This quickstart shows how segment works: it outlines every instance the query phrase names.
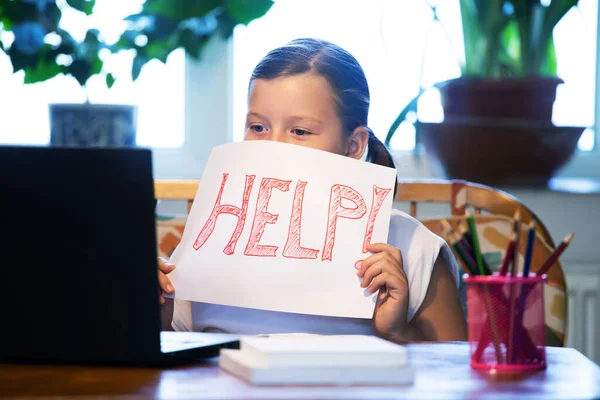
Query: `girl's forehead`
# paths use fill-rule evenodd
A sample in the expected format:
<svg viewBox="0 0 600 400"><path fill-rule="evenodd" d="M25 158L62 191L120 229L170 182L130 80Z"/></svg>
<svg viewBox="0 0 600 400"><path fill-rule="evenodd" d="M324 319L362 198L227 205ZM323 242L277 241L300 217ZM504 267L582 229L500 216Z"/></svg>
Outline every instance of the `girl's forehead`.
<svg viewBox="0 0 600 400"><path fill-rule="evenodd" d="M329 83L324 77L310 73L304 73L290 76L286 76L270 79L255 79L252 83L249 89L249 104L252 106L264 106L280 108L298 108L335 110L334 93Z"/></svg>

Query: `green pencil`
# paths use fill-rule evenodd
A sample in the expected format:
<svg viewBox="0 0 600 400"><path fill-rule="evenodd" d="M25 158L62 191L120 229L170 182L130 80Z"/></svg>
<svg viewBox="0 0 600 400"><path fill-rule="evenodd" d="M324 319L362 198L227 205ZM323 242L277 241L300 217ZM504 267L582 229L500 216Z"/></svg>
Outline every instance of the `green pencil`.
<svg viewBox="0 0 600 400"><path fill-rule="evenodd" d="M482 254L481 253L476 228L474 218L470 213L467 213L467 221L471 235L473 243L473 248L475 255L476 261L481 275L485 275L485 270L484 270Z"/></svg>
<svg viewBox="0 0 600 400"><path fill-rule="evenodd" d="M462 260L464 265L471 276L477 275L476 269L475 262L466 250L461 244L458 239L458 235L456 234L446 219L441 219L441 225L443 234L448 242L450 246L452 246L459 255Z"/></svg>

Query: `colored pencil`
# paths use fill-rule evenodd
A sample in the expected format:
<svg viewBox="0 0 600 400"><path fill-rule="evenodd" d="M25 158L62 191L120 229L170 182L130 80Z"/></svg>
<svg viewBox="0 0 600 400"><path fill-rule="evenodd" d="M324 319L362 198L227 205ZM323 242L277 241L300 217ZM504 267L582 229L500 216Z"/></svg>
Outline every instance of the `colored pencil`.
<svg viewBox="0 0 600 400"><path fill-rule="evenodd" d="M477 266L481 275L485 275L485 271L483 265L482 259L482 255L480 249L475 223L473 215L467 212L467 221L472 238L473 244L473 249L475 254L475 258L477 262Z"/></svg>
<svg viewBox="0 0 600 400"><path fill-rule="evenodd" d="M447 220L443 219L441 221L444 232L451 237L450 242L460 255L468 269L470 269L472 275L477 275L477 265L471 254L470 246L465 237L455 232ZM492 340L498 364L504 364L504 358L500 344L501 344L501 337L499 333L489 291L486 286L481 287L476 286L476 288L483 297L488 317L488 322L491 328ZM480 341L486 340L485 335L490 334L482 331Z"/></svg>
<svg viewBox="0 0 600 400"><path fill-rule="evenodd" d="M535 237L535 221L532 220L529 226L528 231L526 248L522 276L525 278L529 276ZM524 286L520 283L517 288L519 292L517 303L516 314L515 318L516 318L515 324L523 325L523 320L525 308L525 300L529 292L529 286ZM514 361L518 353L520 346L520 336L515 332L511 331L513 336L512 343L513 354L510 355L510 359Z"/></svg>
<svg viewBox="0 0 600 400"><path fill-rule="evenodd" d="M467 227L466 227L461 224L459 227L459 233L460 241L470 254L474 257L473 244L472 237ZM482 261L485 275L491 275L492 273L490 268L485 258L482 253Z"/></svg>
<svg viewBox="0 0 600 400"><path fill-rule="evenodd" d="M509 241L500 270L500 275L505 277L508 272L508 268L511 262L513 253L515 249L515 233L511 231L511 235Z"/></svg>
<svg viewBox="0 0 600 400"><path fill-rule="evenodd" d="M564 239L559 246L549 257L546 261L539 269L537 272L537 275L543 275L549 270L552 265L554 265L558 258L564 251L571 241L574 236L574 233L569 233Z"/></svg>
<svg viewBox="0 0 600 400"><path fill-rule="evenodd" d="M533 219L529 225L529 226L526 250L522 276L527 278L529 275L532 259L535 239L536 229L536 224Z"/></svg>
<svg viewBox="0 0 600 400"><path fill-rule="evenodd" d="M456 251L458 253L470 275L477 275L476 270L475 264L475 260L471 257L468 251L458 240L458 236L454 231L449 223L445 219L441 219L441 223L444 236L447 238L448 242Z"/></svg>
<svg viewBox="0 0 600 400"><path fill-rule="evenodd" d="M520 241L521 221L521 213L520 208L517 208L514 214L513 219L513 231L515 234L515 248L512 255L513 255L511 272L511 276L516 276L518 272L519 266Z"/></svg>

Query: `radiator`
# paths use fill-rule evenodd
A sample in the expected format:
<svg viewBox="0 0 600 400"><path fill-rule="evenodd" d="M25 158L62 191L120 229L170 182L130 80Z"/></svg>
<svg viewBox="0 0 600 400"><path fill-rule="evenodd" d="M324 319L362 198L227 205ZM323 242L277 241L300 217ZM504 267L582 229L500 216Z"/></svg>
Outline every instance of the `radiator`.
<svg viewBox="0 0 600 400"><path fill-rule="evenodd" d="M579 264L581 265L565 263L563 267L566 276L568 296L568 316L567 347L575 348L594 361L600 364L600 265Z"/></svg>

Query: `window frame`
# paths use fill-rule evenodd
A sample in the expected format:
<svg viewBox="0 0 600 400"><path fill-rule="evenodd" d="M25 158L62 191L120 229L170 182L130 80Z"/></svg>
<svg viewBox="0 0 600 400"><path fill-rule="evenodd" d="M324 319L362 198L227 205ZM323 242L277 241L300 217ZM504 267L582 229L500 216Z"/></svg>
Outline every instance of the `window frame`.
<svg viewBox="0 0 600 400"><path fill-rule="evenodd" d="M185 69L185 137L183 146L176 148L153 148L155 174L156 178L200 178L213 146L233 141L234 136L233 93L233 57L233 38L228 40L217 38L209 43L205 50L201 61L197 63L186 56ZM594 129L596 147L590 151L577 151L572 160L556 176L600 179L600 57L596 56L595 122ZM392 152L397 164L399 176L407 178L442 178L423 150L418 150L396 150ZM600 51L600 40L597 42L597 55ZM600 14L599 12L598 34L600 37ZM210 92L210 96L202 95Z"/></svg>

